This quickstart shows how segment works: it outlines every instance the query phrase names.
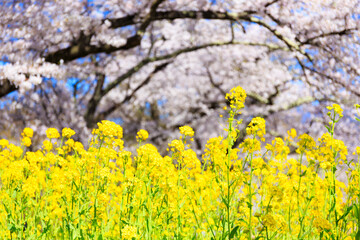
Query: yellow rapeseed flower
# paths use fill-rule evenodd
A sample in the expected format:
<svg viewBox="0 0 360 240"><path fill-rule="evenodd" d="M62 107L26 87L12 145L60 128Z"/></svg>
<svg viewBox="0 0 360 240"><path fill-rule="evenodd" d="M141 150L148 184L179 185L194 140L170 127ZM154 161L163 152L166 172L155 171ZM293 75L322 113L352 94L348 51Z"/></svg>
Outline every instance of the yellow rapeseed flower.
<svg viewBox="0 0 360 240"><path fill-rule="evenodd" d="M263 136L266 134L266 122L263 118L259 117L254 117L256 118L253 118L246 129L247 135L256 135L260 137L263 142L264 140Z"/></svg>
<svg viewBox="0 0 360 240"><path fill-rule="evenodd" d="M63 128L62 131L62 136L66 138L70 138L74 135L75 135L76 132L70 128Z"/></svg>
<svg viewBox="0 0 360 240"><path fill-rule="evenodd" d="M265 226L270 229L271 229L275 228L276 224L276 221L273 215L269 213L265 215L262 218L262 219L264 226Z"/></svg>
<svg viewBox="0 0 360 240"><path fill-rule="evenodd" d="M314 227L316 227L318 231L319 232L323 232L321 231L327 230L327 231L331 230L331 225L329 221L325 219L320 217L316 217L313 222Z"/></svg>
<svg viewBox="0 0 360 240"><path fill-rule="evenodd" d="M49 128L46 130L46 134L49 139L58 138L60 137L60 135L57 129L55 128Z"/></svg>
<svg viewBox="0 0 360 240"><path fill-rule="evenodd" d="M298 153L302 152L306 150L312 150L316 145L316 144L313 138L307 134L303 134L299 136L299 138L300 140L298 144L299 148L297 150Z"/></svg>
<svg viewBox="0 0 360 240"><path fill-rule="evenodd" d="M181 152L185 150L185 147L182 141L177 139L173 140L172 141L170 144L168 144L171 149L171 151L176 152L176 151Z"/></svg>
<svg viewBox="0 0 360 240"><path fill-rule="evenodd" d="M122 138L123 136L123 130L121 126L111 121L105 120L104 120L100 122L102 123L98 123L98 129L94 129L93 132L94 135L98 135L102 137L108 137L112 138L113 137Z"/></svg>
<svg viewBox="0 0 360 240"><path fill-rule="evenodd" d="M359 155L360 157L360 148L358 145L353 153L353 155ZM0 141L1 141L1 140L0 139ZM1 145L1 144L0 143L0 145Z"/></svg>
<svg viewBox="0 0 360 240"><path fill-rule="evenodd" d="M33 136L33 129L29 128L24 128L23 133L22 131L22 136L25 137L27 137L32 138Z"/></svg>
<svg viewBox="0 0 360 240"><path fill-rule="evenodd" d="M329 106L326 108L330 111L333 110L336 114L338 114L341 119L343 116L343 110L340 105L336 104L331 105L333 106ZM330 113L332 112L330 112L328 112Z"/></svg>
<svg viewBox="0 0 360 240"><path fill-rule="evenodd" d="M287 131L288 136L292 138L293 140L297 135L297 133L295 129L293 127L292 129Z"/></svg>
<svg viewBox="0 0 360 240"><path fill-rule="evenodd" d="M31 139L30 137L23 137L22 141L23 145L27 147L31 146L31 142L32 144Z"/></svg>
<svg viewBox="0 0 360 240"><path fill-rule="evenodd" d="M259 141L260 140L254 139L245 139L239 146L239 148L243 148L243 152L248 152L250 153L261 150L261 145Z"/></svg>
<svg viewBox="0 0 360 240"><path fill-rule="evenodd" d="M192 137L194 136L194 132L192 128L189 126L181 126L183 127L179 127L180 133L181 134L185 135L186 136Z"/></svg>
<svg viewBox="0 0 360 240"><path fill-rule="evenodd" d="M136 227L127 225L122 229L121 233L122 231L122 238L125 239L131 239L136 238L138 237L137 232L137 231Z"/></svg>
<svg viewBox="0 0 360 240"><path fill-rule="evenodd" d="M137 134L136 139L139 141L144 141L148 139L149 135L149 134L146 130L142 129L138 131Z"/></svg>
<svg viewBox="0 0 360 240"><path fill-rule="evenodd" d="M43 140L43 146L44 150L48 151L47 152L51 151L53 147L51 142L49 140L45 140L44 142Z"/></svg>
<svg viewBox="0 0 360 240"><path fill-rule="evenodd" d="M230 93L227 93L225 97L230 103L230 106L231 108L240 109L244 107L244 103L247 95L246 94L245 90L239 86L237 87L235 87L230 90Z"/></svg>
<svg viewBox="0 0 360 240"><path fill-rule="evenodd" d="M9 141L5 139L0 139L0 146L3 147L7 147L9 145Z"/></svg>

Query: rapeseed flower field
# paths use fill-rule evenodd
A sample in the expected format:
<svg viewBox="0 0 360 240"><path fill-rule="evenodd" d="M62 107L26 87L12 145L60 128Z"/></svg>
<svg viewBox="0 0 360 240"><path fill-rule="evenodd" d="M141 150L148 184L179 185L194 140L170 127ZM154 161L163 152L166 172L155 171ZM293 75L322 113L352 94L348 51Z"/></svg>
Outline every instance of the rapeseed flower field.
<svg viewBox="0 0 360 240"><path fill-rule="evenodd" d="M57 129L49 128L46 133L48 138L37 151L29 151L34 130L28 128L23 129L21 145L17 146L4 139L0 139L0 239L242 239L328 239L341 240L360 239L360 167L359 163L360 147L351 155L342 141L336 139L336 123L343 117L341 107L336 104L328 107L329 124L325 133L317 140L306 134L298 135L294 129L289 130L286 138L275 138L271 143L265 145L266 123L264 119L255 116L246 128L247 138L239 145L235 145L239 132L240 116L246 97L246 92L240 87L236 87L225 96L229 103L225 108L228 126L224 135L209 139L201 159L191 148L191 141L195 133L190 126L179 127L181 137L168 143L168 155L162 157L155 146L146 143L149 133L142 129L137 133L138 148L134 154L124 149L123 128L111 121L103 121L92 131L93 136L87 149L79 142L73 140L74 131L65 127L60 134ZM339 167L346 168L347 184L338 179ZM290 155L290 145L296 146L296 156Z"/></svg>

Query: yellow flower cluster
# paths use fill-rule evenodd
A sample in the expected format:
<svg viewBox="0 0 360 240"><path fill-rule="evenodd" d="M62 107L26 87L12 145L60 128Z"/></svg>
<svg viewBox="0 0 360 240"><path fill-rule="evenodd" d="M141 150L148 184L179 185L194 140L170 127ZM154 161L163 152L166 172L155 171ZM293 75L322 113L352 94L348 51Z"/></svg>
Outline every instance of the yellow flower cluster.
<svg viewBox="0 0 360 240"><path fill-rule="evenodd" d="M264 119L260 117L256 117L252 119L250 123L246 129L247 135L255 135L260 137L263 142L264 140L263 136L266 134L266 123Z"/></svg>
<svg viewBox="0 0 360 240"><path fill-rule="evenodd" d="M227 93L225 98L229 101L230 105L231 108L236 109L240 109L244 107L244 103L247 95L246 94L245 90L239 86L238 87L232 88L230 91L230 93Z"/></svg>
<svg viewBox="0 0 360 240"><path fill-rule="evenodd" d="M8 146L9 145L9 141L5 139L0 139L0 146L3 148Z"/></svg>
<svg viewBox="0 0 360 240"><path fill-rule="evenodd" d="M49 128L46 130L46 134L49 139L55 139L60 137L60 135L57 129L55 128Z"/></svg>
<svg viewBox="0 0 360 240"><path fill-rule="evenodd" d="M256 139L245 139L244 142L239 145L240 146L238 147L243 149L243 152L246 152L253 153L253 152L261 150L261 143Z"/></svg>
<svg viewBox="0 0 360 240"><path fill-rule="evenodd" d="M340 105L336 104L331 105L333 106L328 106L327 109L331 112L327 113L330 115L332 110L341 118L343 117L343 110Z"/></svg>
<svg viewBox="0 0 360 240"><path fill-rule="evenodd" d="M138 234L137 236L137 231L136 227L127 225L122 229L122 238L125 239L130 239L130 240L134 238L137 238Z"/></svg>
<svg viewBox="0 0 360 240"><path fill-rule="evenodd" d="M97 124L98 126L98 128L93 130L93 132L92 133L101 137L108 137L112 138L113 137L122 138L123 136L123 130L121 126L116 124L116 123L106 120L104 120Z"/></svg>
<svg viewBox="0 0 360 240"><path fill-rule="evenodd" d="M33 137L33 133L34 133L33 129L29 128L24 128L24 129L21 135L24 137L27 137L32 138Z"/></svg>
<svg viewBox="0 0 360 240"><path fill-rule="evenodd" d="M31 139L33 136L33 129L29 128L25 128L21 134L23 138L22 139L22 144L27 147L31 146L32 142L31 143Z"/></svg>
<svg viewBox="0 0 360 240"><path fill-rule="evenodd" d="M75 135L75 131L69 128L63 128L62 131L62 137L69 139L70 138L74 135Z"/></svg>
<svg viewBox="0 0 360 240"><path fill-rule="evenodd" d="M194 132L192 128L188 126L183 126L179 128L181 134L184 134L182 135L192 137L194 136Z"/></svg>
<svg viewBox="0 0 360 240"><path fill-rule="evenodd" d="M149 135L149 134L146 130L142 129L140 130L139 130L136 137L138 141L144 141L148 139Z"/></svg>
<svg viewBox="0 0 360 240"><path fill-rule="evenodd" d="M185 147L183 141L176 139L174 140L172 140L172 142L168 144L172 152L181 152L185 150Z"/></svg>
<svg viewBox="0 0 360 240"><path fill-rule="evenodd" d="M0 139L0 239L201 239L267 239L355 239L358 234L360 188L360 147L356 147L357 162L348 160L346 146L328 132L317 140L306 134L301 135L296 139L296 130L290 130L286 139L279 138L271 139L264 149L260 140L265 137L265 119L255 117L245 129L248 135L238 147L233 144L237 133L229 120L228 137L219 136L209 139L201 159L186 141L186 137L193 137L194 133L189 126L180 127L181 136L169 142L169 154L163 157L153 144L140 144L134 153L125 150L122 127L110 121L103 121L92 131L94 135L88 148L71 138L76 133L68 127L62 130L63 141L59 144L50 140L61 136L56 129L51 128L46 131L48 139L44 140L41 149L33 151L26 149L26 139L20 147L4 139ZM241 88L236 88L227 96L234 108L239 108L246 95ZM347 185L337 179L339 165L347 169ZM142 142L148 138L148 132L142 129L137 133L137 139ZM27 127L22 134L23 138L33 138L33 131ZM297 145L296 155L290 156L290 144Z"/></svg>

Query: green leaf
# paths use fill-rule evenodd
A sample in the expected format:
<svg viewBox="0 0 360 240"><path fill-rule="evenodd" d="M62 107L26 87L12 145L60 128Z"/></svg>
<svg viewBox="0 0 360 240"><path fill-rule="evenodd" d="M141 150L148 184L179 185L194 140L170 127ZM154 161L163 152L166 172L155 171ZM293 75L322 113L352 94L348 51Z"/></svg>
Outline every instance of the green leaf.
<svg viewBox="0 0 360 240"><path fill-rule="evenodd" d="M129 224L127 221L123 220L121 220L121 222L127 225Z"/></svg>
<svg viewBox="0 0 360 240"><path fill-rule="evenodd" d="M360 240L360 231L359 229L355 237L355 240Z"/></svg>
<svg viewBox="0 0 360 240"><path fill-rule="evenodd" d="M305 175L307 171L306 169L300 176L301 177L305 176Z"/></svg>
<svg viewBox="0 0 360 240"><path fill-rule="evenodd" d="M232 239L235 235L236 234L238 229L239 229L239 226L236 226L231 230L229 238Z"/></svg>
<svg viewBox="0 0 360 240"><path fill-rule="evenodd" d="M329 210L329 212L332 212L335 208L335 201L331 206Z"/></svg>
<svg viewBox="0 0 360 240"><path fill-rule="evenodd" d="M223 203L224 203L227 208L229 208L229 203L228 205L227 199L222 196L221 195L221 199Z"/></svg>
<svg viewBox="0 0 360 240"><path fill-rule="evenodd" d="M340 220L344 219L350 212L353 207L354 206L351 206L347 207L347 208L345 212L340 218L336 220L337 225L338 224Z"/></svg>
<svg viewBox="0 0 360 240"><path fill-rule="evenodd" d="M357 205L356 204L352 205L354 206L354 213L355 219L356 217L359 221L359 209Z"/></svg>
<svg viewBox="0 0 360 240"><path fill-rule="evenodd" d="M15 224L10 223L9 225L8 223L8 228L10 231L12 233L16 231L16 227Z"/></svg>
<svg viewBox="0 0 360 240"><path fill-rule="evenodd" d="M331 133L331 128L329 126L325 126L329 133Z"/></svg>
<svg viewBox="0 0 360 240"><path fill-rule="evenodd" d="M257 240L258 240L262 238L265 239L265 237L263 236L259 236L254 239Z"/></svg>

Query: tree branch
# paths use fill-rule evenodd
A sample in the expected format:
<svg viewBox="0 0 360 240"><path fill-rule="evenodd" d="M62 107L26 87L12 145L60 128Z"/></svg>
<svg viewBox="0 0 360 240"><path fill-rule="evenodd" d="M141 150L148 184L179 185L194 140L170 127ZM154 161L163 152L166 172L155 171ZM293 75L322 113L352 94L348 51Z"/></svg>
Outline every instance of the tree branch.
<svg viewBox="0 0 360 240"><path fill-rule="evenodd" d="M124 45L116 47L106 44L102 44L97 46L91 45L89 41L83 41L79 39L88 39L91 35L87 36L87 38L83 36L74 42L74 44L64 49L60 49L45 56L45 61L53 63L58 63L62 60L66 62L86 56L90 54L105 53L111 53L116 51L132 49L133 48L140 45L142 37L144 34L146 29L152 21L161 20L172 20L180 18L205 19L215 19L232 20L237 21L254 12L233 13L205 11L156 11L157 7L165 0L155 0L150 9L149 14L144 17L135 35L129 37ZM114 19L105 19L111 22L111 28L121 27L135 24L136 15L130 15L130 16Z"/></svg>
<svg viewBox="0 0 360 240"><path fill-rule="evenodd" d="M170 62L166 62L164 63L159 65L154 68L154 69L145 80L140 83L136 88L119 103L117 103L112 106L106 110L102 112L96 117L93 119L96 119L96 121L99 121L106 118L109 115L115 111L115 110L128 101L134 96L136 92L149 83L153 77L156 73L165 69L168 64L170 64Z"/></svg>
<svg viewBox="0 0 360 240"><path fill-rule="evenodd" d="M181 54L191 52L209 47L217 46L234 45L238 45L259 46L266 47L272 50L284 50L284 48L277 46L278 45L259 43L243 42L220 42L216 43L210 43L197 46L191 47L186 48L175 51L172 53L161 56L156 57L152 57L146 58L139 62L137 65L130 69L124 74L120 76L114 81L108 84L106 88L104 89L103 94L104 95L105 95L110 91L117 86L123 81L132 75L137 72L143 67L148 64L154 62L168 59L176 57Z"/></svg>
<svg viewBox="0 0 360 240"><path fill-rule="evenodd" d="M90 54L105 53L110 53L121 50L128 50L140 45L141 41L146 29L149 25L154 17L155 16L157 7L165 0L155 0L151 6L149 14L144 18L135 35L129 37L124 45L117 47L112 46L108 44L102 44L98 46L90 45L90 41L84 41L80 40L81 39L85 39L87 40L91 38L91 34L85 37L80 34L79 40L73 45L67 48L56 51L47 55L45 58L46 62L58 63L62 60L66 62L79 58L84 57ZM123 24L128 23L128 24L132 23L134 17L131 16L120 19Z"/></svg>
<svg viewBox="0 0 360 240"><path fill-rule="evenodd" d="M102 22L108 21L111 23L110 28L117 28L141 23L135 35L129 37L124 45L116 47L107 44L91 45L89 41L85 42L78 39L72 46L51 53L44 57L46 61L54 63L59 63L60 59L66 62L92 54L103 53L111 53L117 51L131 49L140 45L142 37L150 23L154 21L165 20L188 19L228 20L237 22L241 20L257 24L267 29L286 45L290 50L294 50L305 56L309 61L313 61L311 55L305 52L300 46L312 42L315 38L324 37L331 35L344 35L355 29L346 29L335 32L322 34L306 40L306 41L297 43L287 38L281 34L275 29L263 20L251 15L257 13L254 11L246 11L237 13L214 11L156 11L158 7L164 0L155 0L151 5L149 13L138 21L139 16L135 14L119 18L106 19ZM264 7L267 7L277 2L276 0L267 3L269 4ZM277 19L271 19L274 21Z"/></svg>
<svg viewBox="0 0 360 240"><path fill-rule="evenodd" d="M343 83L335 78L332 77L326 74L319 71L314 68L309 67L303 64L303 67L308 70L320 76L328 79L341 86L347 88L345 89L352 93L358 97L360 97L360 92L356 91L357 90L352 89L348 86L347 86Z"/></svg>
<svg viewBox="0 0 360 240"><path fill-rule="evenodd" d="M301 41L301 45L310 44L315 40L319 38L322 38L330 36L337 35L341 36L344 35L349 34L353 31L358 30L358 28L351 28L347 29L344 29L340 31L336 31L325 33L320 34L307 39L305 41Z"/></svg>
<svg viewBox="0 0 360 240"><path fill-rule="evenodd" d="M88 129L89 128L93 127L94 123L94 115L97 107L99 103L103 96L102 91L103 93L103 86L105 79L105 75L103 74L97 74L97 84L95 88L94 92L87 106L87 108L84 118L87 124Z"/></svg>
<svg viewBox="0 0 360 240"><path fill-rule="evenodd" d="M270 25L258 18L252 16L244 20L254 23L255 23L267 29L280 40L287 45L290 50L294 50L300 53L306 57L311 63L313 60L312 56L304 51L304 50L300 48L300 44L296 44L298 43L292 41L278 32L277 30L272 28Z"/></svg>
<svg viewBox="0 0 360 240"><path fill-rule="evenodd" d="M110 28L112 28L114 29L123 27L133 25L137 23L136 20L137 15L133 14L134 15L130 15L123 17L119 18L111 19L108 18L103 20L103 24L104 23L107 21L109 21L111 23Z"/></svg>
<svg viewBox="0 0 360 240"><path fill-rule="evenodd" d="M14 84L7 79L6 79L1 82L0 80L0 98L5 96L10 93L18 89Z"/></svg>
<svg viewBox="0 0 360 240"><path fill-rule="evenodd" d="M284 49L275 45L270 45L261 43L237 42L219 42L217 43L212 43L191 47L186 48L175 51L172 53L161 56L155 57L149 57L144 59L125 73L109 84L102 90L103 84L102 82L101 86L101 90L95 90L94 94L89 103L88 109L85 115L85 119L88 125L90 126L100 119L102 119L113 111L109 110L108 113L99 114L99 116L95 118L94 116L97 107L102 98L113 89L134 74L139 71L145 66L150 63L169 59L174 58L182 54L202 49L209 47L217 46L234 45L243 45L260 46L275 50L276 49ZM163 69L163 68L170 63L166 63L157 67L157 72ZM117 108L116 106L114 110Z"/></svg>
<svg viewBox="0 0 360 240"><path fill-rule="evenodd" d="M257 13L254 11L247 11L239 13L218 12L214 11L193 11L158 11L154 14L152 16L150 20L153 21L164 20L187 19L185 18L192 19L207 19L228 20L237 21L242 18L251 14ZM115 28L127 26L136 24L135 18L138 16L134 15L125 17L108 19L107 19L111 24L110 28Z"/></svg>

